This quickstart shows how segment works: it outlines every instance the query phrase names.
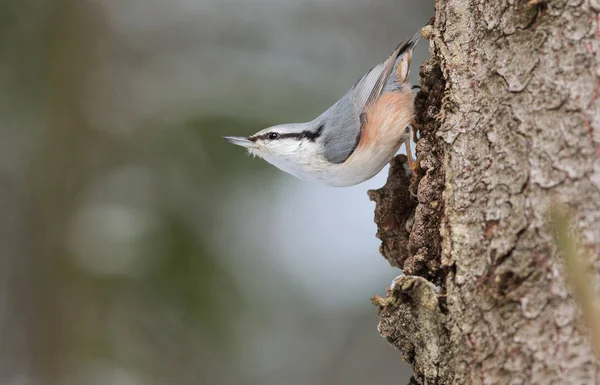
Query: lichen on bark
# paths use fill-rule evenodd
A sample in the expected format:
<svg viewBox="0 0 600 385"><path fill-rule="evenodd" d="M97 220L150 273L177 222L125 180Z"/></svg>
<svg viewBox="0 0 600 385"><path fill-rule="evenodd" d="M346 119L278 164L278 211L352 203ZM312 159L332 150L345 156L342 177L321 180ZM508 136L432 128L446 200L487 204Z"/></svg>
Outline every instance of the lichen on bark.
<svg viewBox="0 0 600 385"><path fill-rule="evenodd" d="M452 372L450 368L452 361L449 355L449 333L447 329L447 314L445 310L444 297L437 294L435 286L424 278L415 276L401 276L396 278L388 290L386 298L374 297L372 301L379 309L380 322L378 326L379 331L386 340L400 351L403 360L413 365L414 372L413 380L420 384L430 378L437 378L439 383L449 383Z"/></svg>

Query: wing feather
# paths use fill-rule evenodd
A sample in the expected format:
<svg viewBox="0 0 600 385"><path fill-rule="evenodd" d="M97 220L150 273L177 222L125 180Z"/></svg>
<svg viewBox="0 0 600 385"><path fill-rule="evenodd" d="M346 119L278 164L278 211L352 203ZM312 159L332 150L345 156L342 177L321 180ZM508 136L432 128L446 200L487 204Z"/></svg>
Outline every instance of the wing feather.
<svg viewBox="0 0 600 385"><path fill-rule="evenodd" d="M408 41L400 43L397 47L385 62L379 64L366 73L355 85L352 90L354 91L354 102L358 113L361 114L367 106L379 98L383 91L388 80L391 75L398 57L410 50L416 45L420 37L420 31Z"/></svg>
<svg viewBox="0 0 600 385"><path fill-rule="evenodd" d="M420 35L420 32L407 42L399 44L386 61L375 66L362 77L358 81L341 99L321 115L316 122L325 126L323 134L324 156L329 162L338 164L344 162L354 151L360 141L365 120L365 111L368 106L376 101L383 93L399 57L413 48L417 42Z"/></svg>

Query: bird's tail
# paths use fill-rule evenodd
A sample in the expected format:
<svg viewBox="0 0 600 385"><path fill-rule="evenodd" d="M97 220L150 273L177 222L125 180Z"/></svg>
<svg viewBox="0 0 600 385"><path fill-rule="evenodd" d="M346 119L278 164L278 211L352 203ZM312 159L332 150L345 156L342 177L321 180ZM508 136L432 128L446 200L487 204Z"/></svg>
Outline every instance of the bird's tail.
<svg viewBox="0 0 600 385"><path fill-rule="evenodd" d="M410 71L410 66L412 58L412 52L414 48L418 42L421 36L421 30L419 30L411 39L406 42L401 44L396 61L396 79L401 85L407 82Z"/></svg>

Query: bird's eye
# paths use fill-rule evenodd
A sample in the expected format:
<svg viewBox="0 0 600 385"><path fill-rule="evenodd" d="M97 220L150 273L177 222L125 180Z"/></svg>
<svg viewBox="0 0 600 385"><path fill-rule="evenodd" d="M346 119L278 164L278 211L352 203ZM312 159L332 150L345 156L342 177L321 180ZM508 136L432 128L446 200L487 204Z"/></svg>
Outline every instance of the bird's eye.
<svg viewBox="0 0 600 385"><path fill-rule="evenodd" d="M279 134L275 132L272 132L268 134L268 138L271 140L274 140L278 138L279 136Z"/></svg>

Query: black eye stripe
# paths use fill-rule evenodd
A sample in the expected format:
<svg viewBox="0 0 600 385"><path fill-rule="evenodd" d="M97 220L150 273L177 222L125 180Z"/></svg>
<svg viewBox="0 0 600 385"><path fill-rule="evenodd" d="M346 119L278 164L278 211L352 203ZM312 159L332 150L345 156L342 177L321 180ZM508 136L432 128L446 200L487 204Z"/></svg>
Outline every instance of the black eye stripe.
<svg viewBox="0 0 600 385"><path fill-rule="evenodd" d="M316 131L305 130L299 133L283 133L271 132L263 134L259 136L252 136L247 139L254 142L258 140L271 140L286 139L290 138L299 140L306 139L313 142L322 135L325 128L325 124L320 124Z"/></svg>

